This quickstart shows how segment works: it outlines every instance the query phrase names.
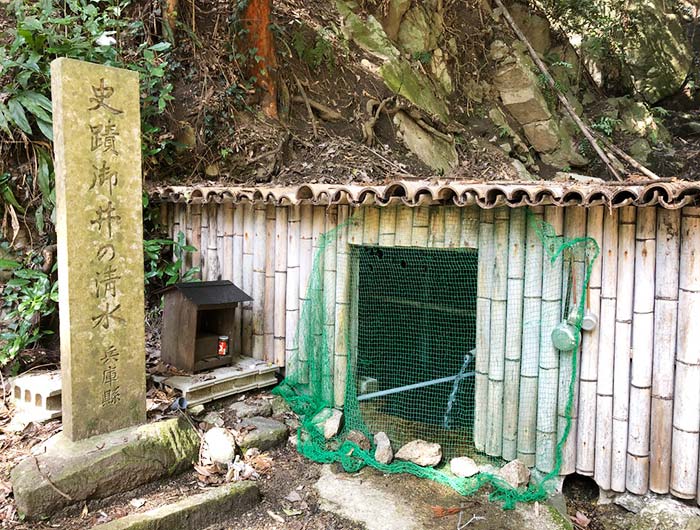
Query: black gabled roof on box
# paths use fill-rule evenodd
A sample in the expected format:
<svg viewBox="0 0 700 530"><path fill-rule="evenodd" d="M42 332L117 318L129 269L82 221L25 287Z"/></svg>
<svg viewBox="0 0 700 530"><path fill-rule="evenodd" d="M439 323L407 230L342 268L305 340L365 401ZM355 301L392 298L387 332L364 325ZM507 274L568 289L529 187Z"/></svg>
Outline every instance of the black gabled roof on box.
<svg viewBox="0 0 700 530"><path fill-rule="evenodd" d="M197 306L227 304L251 301L252 298L231 282L227 280L219 281L195 282L179 283L174 285L163 291L166 292L174 290L179 291L189 300Z"/></svg>

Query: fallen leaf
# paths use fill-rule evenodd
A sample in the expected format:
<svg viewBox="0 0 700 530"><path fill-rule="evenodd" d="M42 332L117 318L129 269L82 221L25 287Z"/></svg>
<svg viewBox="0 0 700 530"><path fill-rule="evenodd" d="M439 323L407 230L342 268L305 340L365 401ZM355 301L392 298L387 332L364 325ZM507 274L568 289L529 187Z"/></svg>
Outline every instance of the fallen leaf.
<svg viewBox="0 0 700 530"><path fill-rule="evenodd" d="M298 510L283 508L283 512L288 516L296 516L301 515L304 513L302 511Z"/></svg>
<svg viewBox="0 0 700 530"><path fill-rule="evenodd" d="M269 510L268 509L267 513L271 518L280 523L284 523L285 521L285 519L279 515Z"/></svg>
<svg viewBox="0 0 700 530"><path fill-rule="evenodd" d="M293 503L300 502L302 499L301 495L296 491L292 491L285 497L283 498L286 500Z"/></svg>
<svg viewBox="0 0 700 530"><path fill-rule="evenodd" d="M80 518L83 519L87 517L89 512L88 508L87 503L85 503L81 512Z"/></svg>
<svg viewBox="0 0 700 530"><path fill-rule="evenodd" d="M441 506L431 506L431 508L435 517L443 517L456 514L463 510L459 507L450 507L446 508Z"/></svg>
<svg viewBox="0 0 700 530"><path fill-rule="evenodd" d="M577 511L573 519L573 522L577 525L583 528L587 528L589 525L591 521L585 514L579 511Z"/></svg>

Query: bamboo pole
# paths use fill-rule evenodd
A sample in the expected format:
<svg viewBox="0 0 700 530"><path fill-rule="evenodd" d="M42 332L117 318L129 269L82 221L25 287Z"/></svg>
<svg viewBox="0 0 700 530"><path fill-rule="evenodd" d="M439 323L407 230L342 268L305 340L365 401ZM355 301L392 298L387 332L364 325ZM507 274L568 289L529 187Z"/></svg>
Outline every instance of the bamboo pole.
<svg viewBox="0 0 700 530"><path fill-rule="evenodd" d="M233 229L233 203L225 203L221 211L223 212L223 218L221 223L223 234L223 251L222 258L223 278L226 280L233 281L233 266L234 262L233 253L233 240L234 236Z"/></svg>
<svg viewBox="0 0 700 530"><path fill-rule="evenodd" d="M217 279L224 279L227 256L226 258L225 237L225 226L226 220L227 204L217 204L215 207L216 216L217 252L217 263L219 268L217 275Z"/></svg>
<svg viewBox="0 0 700 530"><path fill-rule="evenodd" d="M233 283L240 288L243 288L243 259L244 225L244 205L239 203L234 207L233 216L233 263L232 267ZM238 304L234 312L233 333L233 345L234 351L238 356L243 355L242 340L242 317L243 309L242 304Z"/></svg>
<svg viewBox="0 0 700 530"><path fill-rule="evenodd" d="M574 472L576 468L576 449L578 414L578 387L580 363L576 367L577 373L573 375L574 356L580 356L581 343L577 350L560 354L559 361L558 418L558 440L563 437L568 420L567 415L567 407L571 378L575 376L573 403L571 411L571 428L562 448L560 475L567 475ZM570 287L571 291L570 306L578 305L585 294L583 287L585 272L585 251L580 245L572 249L573 253L571 267L572 283L569 287L569 276L563 275L562 294ZM565 209L564 234L566 240L572 240L585 237L586 231L586 210L582 207L574 206ZM562 304L562 313L564 317L569 317L564 311L564 304Z"/></svg>
<svg viewBox="0 0 700 530"><path fill-rule="evenodd" d="M654 330L655 259L656 255L656 208L637 208L633 314L632 359L630 393L629 425L627 451L626 490L636 494L647 494L649 484L650 416Z"/></svg>
<svg viewBox="0 0 700 530"><path fill-rule="evenodd" d="M324 375L324 401L332 406L335 401L335 382L334 378L335 372L335 315L337 251L337 240L334 231L338 222L338 214L336 206L329 206L326 210L325 226L326 230L326 237L324 255L323 291L324 313L324 334L325 346L324 351L328 352L329 358L322 364L327 371ZM345 380L339 380L336 384L343 385Z"/></svg>
<svg viewBox="0 0 700 530"><path fill-rule="evenodd" d="M172 223L169 222L172 216L169 212L168 203L163 202L158 206L159 212L159 224L161 229L172 227Z"/></svg>
<svg viewBox="0 0 700 530"><path fill-rule="evenodd" d="M314 256L313 249L313 206L305 204L301 206L300 217L300 248L299 299L300 321L302 326L304 326L304 314L310 310L308 306L308 285L311 273ZM308 383L308 354L305 339L306 328L300 328L298 341L300 361L298 369L299 371L298 380L302 383Z"/></svg>
<svg viewBox="0 0 700 530"><path fill-rule="evenodd" d="M414 208L403 206L399 206L397 209L395 235L395 245L399 247L404 247L411 246L411 229L413 222Z"/></svg>
<svg viewBox="0 0 700 530"><path fill-rule="evenodd" d="M243 291L250 295L253 289L253 279L254 225L255 217L253 203L245 202L243 208L243 266L242 287ZM242 351L244 356L252 357L253 351L252 341L253 337L253 319L252 302L244 302L242 305L242 335L241 339L242 347Z"/></svg>
<svg viewBox="0 0 700 530"><path fill-rule="evenodd" d="M266 239L266 205L262 202L255 202L254 207L253 257L252 306L252 352L253 358L261 360L264 358L264 326L265 268L267 244Z"/></svg>
<svg viewBox="0 0 700 530"><path fill-rule="evenodd" d="M395 243L397 215L397 207L385 207L380 210L379 231L379 238L378 242L379 246L388 247L393 247ZM341 222L339 219L339 225Z"/></svg>
<svg viewBox="0 0 700 530"><path fill-rule="evenodd" d="M518 459L529 467L535 466L536 442L536 419L537 415L541 309L543 268L543 247L535 228L537 222L542 220L544 211L543 207L533 207L530 212L534 222L528 222L526 228L526 242L523 301L523 327L521 365L520 394L518 416L518 444L517 451Z"/></svg>
<svg viewBox="0 0 700 530"><path fill-rule="evenodd" d="M263 311L264 317L264 353L263 357L266 362L274 363L274 315L275 293L275 267L276 245L275 236L276 228L276 206L269 203L266 207L265 232L265 237L267 249L265 256L265 272L264 295ZM287 372L288 376L291 372L288 368Z"/></svg>
<svg viewBox="0 0 700 530"><path fill-rule="evenodd" d="M353 245L362 245L364 226L365 207L358 207L360 208L355 208L350 211L350 219L348 225L348 244ZM410 225L409 227L408 226L410 232Z"/></svg>
<svg viewBox="0 0 700 530"><path fill-rule="evenodd" d="M349 207L341 204L338 208L338 224L336 242L337 246L335 300L335 313L334 318L336 327L334 352L335 356L334 363L334 401L335 407L343 407L345 398L347 381L347 361L348 353L347 349L348 327L348 320L350 308L350 272L348 236L348 225Z"/></svg>
<svg viewBox="0 0 700 530"><path fill-rule="evenodd" d="M298 337L299 308L300 260L300 205L293 205L289 207L288 216L287 261L287 268L285 334L286 338L285 349L285 365L295 366L299 354Z"/></svg>
<svg viewBox="0 0 700 530"><path fill-rule="evenodd" d="M479 243L480 225L480 212L477 206L470 206L461 208L461 218L462 224L461 229L459 246L463 248L477 248Z"/></svg>
<svg viewBox="0 0 700 530"><path fill-rule="evenodd" d="M635 250L635 228L636 207L622 207L620 214L617 291L615 345L613 377L613 417L611 490L624 493L626 485L626 466L629 408L629 397L631 358L631 338L633 307L635 266L634 262Z"/></svg>
<svg viewBox="0 0 700 530"><path fill-rule="evenodd" d="M700 207L687 207L682 209L679 284L679 291L676 366L674 397L671 482L670 490L673 495L682 498L692 498L698 496L698 456L700 429L700 392L697 385L700 380L700 328L696 321L700 308Z"/></svg>
<svg viewBox="0 0 700 530"><path fill-rule="evenodd" d="M594 478L602 490L610 490L611 486L613 406L613 374L615 335L615 310L617 299L617 261L619 233L619 210L615 209L605 213L603 223L603 239L601 247L601 306L599 324L598 369L596 407L595 466Z"/></svg>
<svg viewBox="0 0 700 530"><path fill-rule="evenodd" d="M209 265L208 261L209 239L209 204L203 204L200 208L200 258L201 276L202 280L207 281L209 280Z"/></svg>
<svg viewBox="0 0 700 530"><path fill-rule="evenodd" d="M413 223L411 233L411 246L418 247L426 247L428 242L429 228L430 208L426 206L419 206L414 208Z"/></svg>
<svg viewBox="0 0 700 530"><path fill-rule="evenodd" d="M215 281L220 280L222 276L222 266L221 253L223 253L223 205L213 204L208 204L210 221L209 220L210 232L208 251L208 262L209 276L210 280Z"/></svg>
<svg viewBox="0 0 700 530"><path fill-rule="evenodd" d="M317 290L309 294L310 304L312 306L323 301L323 284L325 260L323 253L323 235L326 229L325 224L325 206L314 206L312 212L312 233L313 263L311 273L313 277L312 281ZM325 326L325 322L314 322L312 331L315 345L321 345ZM327 373L322 374L319 369L315 375L322 378L317 381L312 381L312 385L316 386L317 390L322 390L318 395L324 399L327 399L327 387L323 380ZM316 363L326 364L326 360L316 357L323 352L320 348L315 351L309 351L308 354L316 356L314 359ZM326 313L321 313L324 317ZM360 237L358 241L361 241L361 234Z"/></svg>
<svg viewBox="0 0 700 530"><path fill-rule="evenodd" d="M173 241L177 241L178 233L181 229L181 215L180 213L181 209L181 205L178 203L173 204L171 209L172 213L172 223L170 227L169 236ZM183 275L184 273L184 262L181 267L180 274ZM173 261L177 261L177 256L173 255Z"/></svg>
<svg viewBox="0 0 700 530"><path fill-rule="evenodd" d="M650 475L649 486L652 491L662 494L668 493L670 488L674 385L678 299L678 273L680 262L680 211L659 208L657 212L657 233L656 256L654 341L650 441Z"/></svg>
<svg viewBox="0 0 700 530"><path fill-rule="evenodd" d="M503 408L503 428L502 457L506 460L513 460L517 458L517 438L521 359L523 326L523 305L526 243L526 211L523 207L511 210L510 219L510 226L508 246L506 331L504 377Z"/></svg>
<svg viewBox="0 0 700 530"><path fill-rule="evenodd" d="M202 220L201 205L197 204L192 204L190 208L190 218L188 226L188 240L192 246L194 246L196 250L192 253L192 267L196 267L200 269L200 272L197 276L201 279L205 278L202 263L202 254L201 250L202 244Z"/></svg>
<svg viewBox="0 0 700 530"><path fill-rule="evenodd" d="M478 253L477 307L476 336L475 381L474 440L476 449L482 452L486 449L488 408L488 385L491 320L491 292L493 281L494 241L494 215L493 210L481 210L478 238ZM462 232L464 236L464 227Z"/></svg>
<svg viewBox="0 0 700 530"><path fill-rule="evenodd" d="M433 248L444 248L445 244L445 208L441 206L435 206L430 208L429 225L428 247Z"/></svg>
<svg viewBox="0 0 700 530"><path fill-rule="evenodd" d="M366 246L376 246L379 241L379 231L380 213L378 207L370 206L363 208L365 212L362 236L362 244Z"/></svg>
<svg viewBox="0 0 700 530"><path fill-rule="evenodd" d="M557 259L553 263L545 252L543 260L543 273L540 342L540 354L538 380L537 438L536 447L536 468L543 473L549 473L554 467L555 446L557 441L557 394L559 375L559 352L554 347L551 337L552 330L562 319L561 309L562 297L562 259ZM563 233L564 209L554 206L545 206L544 219L552 228L558 237ZM549 252L557 251L557 243L553 242Z"/></svg>
<svg viewBox="0 0 700 530"><path fill-rule="evenodd" d="M274 331L274 355L275 363L279 366L283 366L285 362L285 353L286 313L287 265L288 249L287 245L288 225L288 210L286 206L279 206L277 210L275 232L275 296L273 321Z"/></svg>
<svg viewBox="0 0 700 530"><path fill-rule="evenodd" d="M461 229L462 219L461 208L452 206L448 207L443 207L445 214L445 222L444 245L447 248L455 248L460 247L461 235Z"/></svg>
<svg viewBox="0 0 700 530"><path fill-rule="evenodd" d="M595 468L595 458L596 420L597 400L596 393L598 373L598 352L600 323L599 319L599 324L591 331L582 331L582 337L578 419L576 458L576 472L585 476L593 476ZM591 264L587 264L591 269L586 305L587 311L600 318L601 300L602 261L600 257ZM603 222L605 211L604 206L596 206L588 209L586 235L602 247L604 237Z"/></svg>

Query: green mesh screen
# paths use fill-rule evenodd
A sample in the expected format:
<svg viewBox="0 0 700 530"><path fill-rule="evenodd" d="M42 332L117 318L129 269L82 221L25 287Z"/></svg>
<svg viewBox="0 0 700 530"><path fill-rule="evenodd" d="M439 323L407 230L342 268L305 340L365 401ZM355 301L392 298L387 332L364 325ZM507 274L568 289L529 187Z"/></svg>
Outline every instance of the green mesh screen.
<svg viewBox="0 0 700 530"><path fill-rule="evenodd" d="M560 469L563 448L571 428L582 319L585 313L585 296L592 263L598 255L598 244L588 237L565 239L537 213L519 212L481 216L477 248L431 248L427 237L425 245L389 246L362 243L363 217L358 214L320 238L300 319L297 337L299 354L288 360L286 378L276 389L302 418L297 445L299 452L320 463L340 462L346 471L355 472L368 464L386 473L410 473L446 484L465 496L489 486L491 499L503 502L504 508L513 508L517 503L544 499ZM386 432L395 451L409 441L420 439L441 444L444 459L435 469L397 460L387 466L374 460L374 446L367 452L346 437L352 430L363 432L372 442L374 433ZM514 489L496 474L497 467L517 457L541 473L526 488ZM450 472L449 459L463 455L493 466L470 478L458 478ZM342 403L345 424L338 435L326 441L318 421Z"/></svg>
<svg viewBox="0 0 700 530"><path fill-rule="evenodd" d="M352 260L358 269L358 274L352 275L351 292L357 294L356 392L361 418L370 433L386 432L396 447L418 438L440 443L445 457L472 455L472 443L475 341L476 337L476 288L478 255L475 250L442 250L409 248L361 247L353 248Z"/></svg>

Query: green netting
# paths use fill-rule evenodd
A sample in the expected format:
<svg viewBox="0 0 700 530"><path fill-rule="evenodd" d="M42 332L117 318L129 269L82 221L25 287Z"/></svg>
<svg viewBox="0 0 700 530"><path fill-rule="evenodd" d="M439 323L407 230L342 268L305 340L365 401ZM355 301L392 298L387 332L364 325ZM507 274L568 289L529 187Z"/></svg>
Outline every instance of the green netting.
<svg viewBox="0 0 700 530"><path fill-rule="evenodd" d="M302 418L297 447L304 456L321 463L340 462L347 472L356 472L367 464L385 473L409 473L448 485L461 494L470 495L488 484L491 498L510 510L517 503L544 499L560 470L563 448L571 429L581 328L591 267L599 252L597 242L585 237L566 239L542 219L542 213L507 212L482 216L477 248L445 248L445 243L413 238L413 246L394 246L360 242L367 231L360 214L320 237L298 326L298 354L288 360L286 379L276 389ZM420 439L441 444L443 461L434 469L399 460L387 465L375 461L373 446L368 452L346 437L350 431L362 431L372 442L374 433L386 432L395 451L409 441ZM526 488L514 489L495 473L497 466L517 457L542 472ZM494 467L471 478L458 478L450 472L449 459L464 455ZM338 435L326 441L320 424L334 405L344 411L344 427ZM445 213L433 206L429 218ZM395 231L412 230L397 224ZM556 350L555 339L564 350Z"/></svg>

